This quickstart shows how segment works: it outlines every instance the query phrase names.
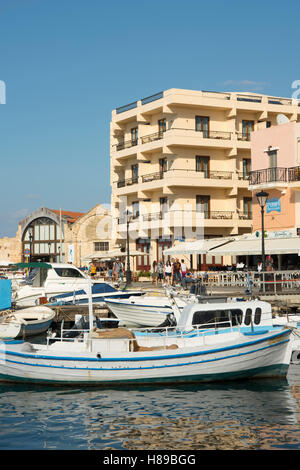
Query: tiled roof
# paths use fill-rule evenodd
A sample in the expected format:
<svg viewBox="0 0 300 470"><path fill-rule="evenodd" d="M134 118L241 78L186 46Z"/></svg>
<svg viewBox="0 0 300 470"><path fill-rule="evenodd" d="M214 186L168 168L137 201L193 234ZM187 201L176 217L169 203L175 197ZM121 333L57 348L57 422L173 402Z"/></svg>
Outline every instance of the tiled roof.
<svg viewBox="0 0 300 470"><path fill-rule="evenodd" d="M61 210L61 214L63 219L70 223L74 223L77 219L84 215L86 213L79 212L67 211ZM49 209L53 212L59 216L60 216L60 210Z"/></svg>

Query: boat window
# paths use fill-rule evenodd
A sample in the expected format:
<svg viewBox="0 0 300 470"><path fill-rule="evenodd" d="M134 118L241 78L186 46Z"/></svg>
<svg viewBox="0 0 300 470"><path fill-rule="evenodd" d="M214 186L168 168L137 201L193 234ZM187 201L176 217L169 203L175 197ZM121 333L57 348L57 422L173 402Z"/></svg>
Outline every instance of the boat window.
<svg viewBox="0 0 300 470"><path fill-rule="evenodd" d="M231 316L232 326L240 325L242 322L243 313L242 310L238 309L232 309L230 312Z"/></svg>
<svg viewBox="0 0 300 470"><path fill-rule="evenodd" d="M34 278L32 283L33 287L43 287L45 283L47 276L48 269L43 268L39 268L38 270L37 268L37 272Z"/></svg>
<svg viewBox="0 0 300 470"><path fill-rule="evenodd" d="M255 309L254 323L257 325L260 323L261 319L261 311L262 313L261 307L260 309L259 307Z"/></svg>
<svg viewBox="0 0 300 470"><path fill-rule="evenodd" d="M200 311L194 312L192 323L193 326L197 325L201 325L207 328L214 328L215 326L222 327L230 327L230 318L231 310L212 310L210 311Z"/></svg>
<svg viewBox="0 0 300 470"><path fill-rule="evenodd" d="M84 277L80 272L74 269L70 268L54 268L55 272L61 277L66 277L79 278Z"/></svg>
<svg viewBox="0 0 300 470"><path fill-rule="evenodd" d="M244 322L246 326L250 325L251 321L252 313L252 309L248 308L246 310L245 318Z"/></svg>

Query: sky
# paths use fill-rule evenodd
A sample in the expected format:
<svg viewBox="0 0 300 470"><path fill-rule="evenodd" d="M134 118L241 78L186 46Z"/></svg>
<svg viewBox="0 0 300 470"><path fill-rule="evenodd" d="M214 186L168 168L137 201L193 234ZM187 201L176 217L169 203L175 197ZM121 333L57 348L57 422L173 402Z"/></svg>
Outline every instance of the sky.
<svg viewBox="0 0 300 470"><path fill-rule="evenodd" d="M18 222L35 210L43 206L53 209L86 212L99 203L110 205L110 150L109 135L111 112L115 108L172 87L196 90L254 92L290 98L295 91L292 87L295 80L300 80L299 59L299 26L300 0L253 0L249 3L233 0L160 0L0 0L0 237L15 237Z"/></svg>

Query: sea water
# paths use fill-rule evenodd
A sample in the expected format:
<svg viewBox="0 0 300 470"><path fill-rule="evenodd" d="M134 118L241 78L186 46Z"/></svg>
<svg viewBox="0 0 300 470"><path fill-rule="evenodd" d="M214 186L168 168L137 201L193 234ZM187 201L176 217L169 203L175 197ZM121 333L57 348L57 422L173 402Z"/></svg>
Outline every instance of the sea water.
<svg viewBox="0 0 300 470"><path fill-rule="evenodd" d="M90 387L53 387L33 385L0 384L0 450L40 450L44 449L67 450L190 450L280 450L300 449L300 365L291 365L286 379L250 380L209 384L201 384L174 386L138 386L132 387L116 386L112 388Z"/></svg>

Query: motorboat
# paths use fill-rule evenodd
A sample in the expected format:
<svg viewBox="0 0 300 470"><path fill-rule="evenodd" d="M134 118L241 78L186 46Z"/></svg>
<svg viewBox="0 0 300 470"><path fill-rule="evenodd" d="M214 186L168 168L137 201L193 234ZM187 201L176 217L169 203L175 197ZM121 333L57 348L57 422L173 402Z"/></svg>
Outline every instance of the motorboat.
<svg viewBox="0 0 300 470"><path fill-rule="evenodd" d="M22 308L34 306L41 303L47 303L52 298L52 306L65 304L77 302L87 301L87 295L88 283L90 278L79 269L73 265L64 263L24 263L30 272L18 285L12 292L12 303L18 308ZM143 294L143 292L134 292L118 290L109 284L99 280L92 280L93 295L99 303L104 296L128 297L133 294L137 296Z"/></svg>
<svg viewBox="0 0 300 470"><path fill-rule="evenodd" d="M110 284L105 282L95 282L92 286L92 302L98 306L104 306L106 303L106 299L127 299L133 295L138 298L144 295L145 293L141 291L123 290L119 290ZM75 291L56 295L48 299L47 305L51 306L72 305L70 304L83 305L88 305L88 297L85 289L81 289Z"/></svg>
<svg viewBox="0 0 300 470"><path fill-rule="evenodd" d="M50 326L55 316L55 312L51 309L45 306L37 306L10 312L0 317L0 338L10 338L12 339L31 336L41 334L46 332Z"/></svg>

